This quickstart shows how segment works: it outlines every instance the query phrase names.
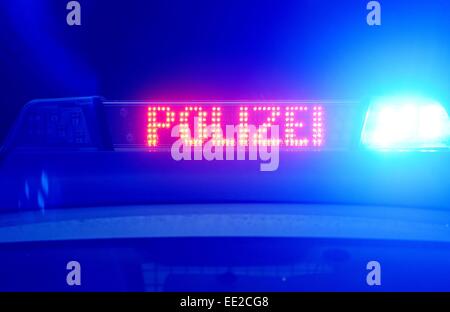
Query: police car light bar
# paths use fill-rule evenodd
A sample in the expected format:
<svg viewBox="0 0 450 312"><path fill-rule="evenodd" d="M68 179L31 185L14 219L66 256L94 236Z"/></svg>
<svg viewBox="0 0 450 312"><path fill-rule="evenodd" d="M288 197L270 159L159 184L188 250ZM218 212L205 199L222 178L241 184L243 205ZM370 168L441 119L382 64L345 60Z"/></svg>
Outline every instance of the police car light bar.
<svg viewBox="0 0 450 312"><path fill-rule="evenodd" d="M363 144L372 149L388 150L420 150L450 148L450 120L447 112L441 104L435 101L426 98L409 96L407 97L399 96L395 97L381 98L374 101L368 110L362 134L362 140Z"/></svg>
<svg viewBox="0 0 450 312"><path fill-rule="evenodd" d="M238 148L249 148L255 145L264 146L276 146L285 151L321 151L359 148L361 144L371 148L415 148L448 148L449 129L448 114L438 103L421 100L405 100L393 99L378 101L371 105L368 112L364 105L346 101L245 101L147 102L106 101L99 97L34 100L25 106L5 146L6 149L33 150L131 150L157 152L167 151L179 139L184 145L197 146L208 144L219 147Z"/></svg>

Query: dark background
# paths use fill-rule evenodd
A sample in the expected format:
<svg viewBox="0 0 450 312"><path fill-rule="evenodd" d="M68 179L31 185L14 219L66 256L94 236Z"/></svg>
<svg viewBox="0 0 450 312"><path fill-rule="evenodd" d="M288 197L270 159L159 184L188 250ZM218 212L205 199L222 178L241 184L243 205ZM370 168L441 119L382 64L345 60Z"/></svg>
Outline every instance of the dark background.
<svg viewBox="0 0 450 312"><path fill-rule="evenodd" d="M139 99L299 99L363 99L373 96L401 92L419 93L448 103L450 80L450 54L448 41L450 26L450 0L398 0L382 1L382 27L369 27L366 23L366 0L331 1L327 0L290 0L286 1L248 0L215 1L211 0L130 0L124 1L80 0L82 11L82 26L69 27L66 23L66 0L0 0L0 140L5 135L21 108L27 101L37 98L100 95L112 100Z"/></svg>

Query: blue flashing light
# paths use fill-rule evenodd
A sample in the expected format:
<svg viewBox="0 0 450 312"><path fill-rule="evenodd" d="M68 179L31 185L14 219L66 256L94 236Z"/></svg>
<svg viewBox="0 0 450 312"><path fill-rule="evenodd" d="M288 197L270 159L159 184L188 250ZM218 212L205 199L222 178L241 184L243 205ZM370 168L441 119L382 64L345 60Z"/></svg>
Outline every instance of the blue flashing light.
<svg viewBox="0 0 450 312"><path fill-rule="evenodd" d="M362 133L362 143L369 148L390 150L393 149L400 150L405 149L422 150L450 148L450 122L448 114L445 108L438 102L425 98L409 96L411 97L397 97L381 98L372 103L367 113Z"/></svg>

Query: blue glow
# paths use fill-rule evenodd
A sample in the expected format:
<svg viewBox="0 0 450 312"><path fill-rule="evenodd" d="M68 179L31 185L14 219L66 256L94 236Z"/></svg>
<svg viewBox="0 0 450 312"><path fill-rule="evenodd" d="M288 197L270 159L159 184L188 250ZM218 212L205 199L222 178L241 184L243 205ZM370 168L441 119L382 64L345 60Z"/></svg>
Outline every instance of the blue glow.
<svg viewBox="0 0 450 312"><path fill-rule="evenodd" d="M424 98L411 96L407 97L399 96L379 99L372 104L368 110L362 134L362 143L370 148L385 149L422 149L445 148L450 147L449 142L449 127L450 123L448 114L444 107L438 102Z"/></svg>

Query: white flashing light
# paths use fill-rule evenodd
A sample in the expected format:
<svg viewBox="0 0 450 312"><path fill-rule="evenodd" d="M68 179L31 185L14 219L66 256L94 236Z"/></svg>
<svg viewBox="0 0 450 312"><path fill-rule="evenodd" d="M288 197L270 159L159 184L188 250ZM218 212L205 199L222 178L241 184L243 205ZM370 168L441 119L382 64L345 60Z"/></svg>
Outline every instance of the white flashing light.
<svg viewBox="0 0 450 312"><path fill-rule="evenodd" d="M379 149L437 149L450 147L450 122L448 114L444 107L439 103L435 101L418 97L393 97L389 98L382 98L374 102L369 108L362 133L362 143L370 148Z"/></svg>

